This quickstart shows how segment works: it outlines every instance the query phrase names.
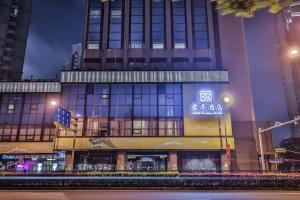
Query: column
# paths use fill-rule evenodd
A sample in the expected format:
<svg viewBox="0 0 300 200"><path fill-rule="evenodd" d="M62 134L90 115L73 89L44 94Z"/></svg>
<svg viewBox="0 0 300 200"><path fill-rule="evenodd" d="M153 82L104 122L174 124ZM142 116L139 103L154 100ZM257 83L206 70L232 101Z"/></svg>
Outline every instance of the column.
<svg viewBox="0 0 300 200"><path fill-rule="evenodd" d="M72 153L70 152L66 152L65 157L65 171L72 171L73 169L72 157Z"/></svg>
<svg viewBox="0 0 300 200"><path fill-rule="evenodd" d="M171 0L166 0L166 6L165 4L166 10L165 9L166 15L165 14L166 25L166 30L165 28L166 34L166 48L168 51L168 55L167 60L169 68L171 65L172 67L172 59L171 61L172 53L172 22L171 17L172 19L171 12Z"/></svg>
<svg viewBox="0 0 300 200"><path fill-rule="evenodd" d="M192 67L193 59L193 53L192 55L193 49L193 33L192 16L192 4L191 0L186 0L186 24L187 30L186 28L187 34L187 44L189 52L189 66Z"/></svg>
<svg viewBox="0 0 300 200"><path fill-rule="evenodd" d="M125 170L125 158L126 154L125 151L118 151L117 154L117 166L116 170Z"/></svg>
<svg viewBox="0 0 300 200"><path fill-rule="evenodd" d="M173 151L171 151L170 150L169 155L168 170L175 171L179 170L178 169L177 160L177 152Z"/></svg>
<svg viewBox="0 0 300 200"><path fill-rule="evenodd" d="M147 64L148 67L150 62L149 60L149 56L151 47L150 41L151 41L151 9L151 5L150 1L145 1L145 14L144 12L145 19L144 24L145 30L144 28L145 34L145 36L144 41L145 45L144 49L146 50L145 55L146 55L145 57L146 59L145 60Z"/></svg>
<svg viewBox="0 0 300 200"><path fill-rule="evenodd" d="M123 15L124 19L123 34L123 38L124 56L124 62L123 66L125 70L128 64L128 54L129 44L130 24L130 0L125 0L124 13Z"/></svg>

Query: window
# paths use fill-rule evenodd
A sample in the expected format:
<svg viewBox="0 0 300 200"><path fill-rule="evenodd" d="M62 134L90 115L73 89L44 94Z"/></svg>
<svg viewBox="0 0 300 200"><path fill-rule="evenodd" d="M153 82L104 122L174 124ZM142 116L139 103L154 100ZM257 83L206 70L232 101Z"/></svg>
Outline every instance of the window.
<svg viewBox="0 0 300 200"><path fill-rule="evenodd" d="M1 107L0 114L0 141L16 141L17 137L18 127L19 121L20 121L23 96L22 94L4 94L2 97Z"/></svg>
<svg viewBox="0 0 300 200"><path fill-rule="evenodd" d="M8 104L7 110L8 108L8 113L12 114L14 112L15 108L15 104Z"/></svg>
<svg viewBox="0 0 300 200"><path fill-rule="evenodd" d="M110 136L131 136L132 134L132 95L133 89L131 84L115 84L111 85L111 95L110 116Z"/></svg>
<svg viewBox="0 0 300 200"><path fill-rule="evenodd" d="M89 13L88 32L88 43L87 45L88 49L99 49L101 45L102 32L103 14L102 16L103 10L103 3L99 0L91 0L90 3Z"/></svg>
<svg viewBox="0 0 300 200"><path fill-rule="evenodd" d="M130 28L130 48L143 48L144 40L144 0L131 0L131 11L130 21L131 23Z"/></svg>
<svg viewBox="0 0 300 200"><path fill-rule="evenodd" d="M17 137L18 127L18 125L14 125L9 124L5 125L0 125L0 141L16 141Z"/></svg>
<svg viewBox="0 0 300 200"><path fill-rule="evenodd" d="M192 0L192 10L193 24L194 44L194 48L200 49L203 48L209 48L208 29L207 20L206 1L207 0Z"/></svg>
<svg viewBox="0 0 300 200"><path fill-rule="evenodd" d="M186 27L185 8L185 0L178 0L176 1L172 1L172 22L173 28L172 26L173 36L173 48L178 49L182 49L186 48Z"/></svg>
<svg viewBox="0 0 300 200"><path fill-rule="evenodd" d="M19 141L40 141L41 135L41 125L22 125L20 130Z"/></svg>
<svg viewBox="0 0 300 200"><path fill-rule="evenodd" d="M78 120L77 135L78 136L82 136L83 130L83 123L84 109L86 97L85 98L86 90L86 86L83 84L65 84L67 85L63 85L62 100L62 107L66 108L67 109L71 112L77 115ZM60 136L73 136L74 132L70 130L66 130L68 131L60 131ZM72 125L71 126L71 130L72 129L76 128Z"/></svg>
<svg viewBox="0 0 300 200"><path fill-rule="evenodd" d="M152 33L151 31L152 44L152 48L155 49L164 49L165 47L165 7L164 0L151 0L152 13L151 24L152 28L151 26Z"/></svg>
<svg viewBox="0 0 300 200"><path fill-rule="evenodd" d="M30 113L36 113L38 109L38 104L30 104Z"/></svg>
<svg viewBox="0 0 300 200"><path fill-rule="evenodd" d="M10 16L15 17L17 17L19 12L19 6L15 5L13 7L12 5Z"/></svg>
<svg viewBox="0 0 300 200"><path fill-rule="evenodd" d="M86 107L87 113L86 112L87 117L87 125L86 136L108 136L108 121L109 105L110 89L109 85L103 84L97 84L93 85L88 85L87 92L87 109Z"/></svg>
<svg viewBox="0 0 300 200"><path fill-rule="evenodd" d="M123 0L113 0L115 1L110 1L110 11L109 16L110 14L109 23L109 40L108 42L109 48L122 48L122 39L123 19Z"/></svg>
<svg viewBox="0 0 300 200"><path fill-rule="evenodd" d="M154 84L138 84L134 85L134 111L133 132L134 136L157 136L157 86Z"/></svg>
<svg viewBox="0 0 300 200"><path fill-rule="evenodd" d="M159 127L159 136L178 136L182 135L182 112L181 89L181 85L179 84L160 84L162 85L158 85L158 105Z"/></svg>

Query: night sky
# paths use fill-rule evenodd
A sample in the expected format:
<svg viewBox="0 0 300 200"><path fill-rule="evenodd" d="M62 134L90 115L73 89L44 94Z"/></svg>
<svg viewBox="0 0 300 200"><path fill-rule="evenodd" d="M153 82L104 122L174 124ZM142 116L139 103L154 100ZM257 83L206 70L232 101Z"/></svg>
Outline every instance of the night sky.
<svg viewBox="0 0 300 200"><path fill-rule="evenodd" d="M29 78L32 74L34 79L54 79L71 55L71 46L82 41L83 30L84 0L33 0L32 15L25 61L24 72L23 78ZM262 10L255 18L245 21L246 39L249 61L251 69L252 86L256 113L256 120L261 121L283 121L287 119L287 113L279 65L278 56L274 47L274 37L270 37L270 32L266 31L268 22L273 17ZM289 128L277 130L274 139L275 144L278 144L281 139L289 136ZM269 45L264 45L258 52L257 45L261 46L262 41L263 43L267 37L269 41ZM272 26L269 30L272 32ZM266 57L269 59L260 59Z"/></svg>

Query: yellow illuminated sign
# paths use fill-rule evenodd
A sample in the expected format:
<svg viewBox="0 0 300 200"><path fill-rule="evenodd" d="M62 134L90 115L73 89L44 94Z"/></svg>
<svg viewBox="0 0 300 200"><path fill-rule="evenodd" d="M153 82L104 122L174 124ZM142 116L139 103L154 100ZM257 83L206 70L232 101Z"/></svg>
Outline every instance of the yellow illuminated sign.
<svg viewBox="0 0 300 200"><path fill-rule="evenodd" d="M107 137L107 138L76 138L75 149L78 150L89 150L91 149L116 150L120 149L125 150L185 150L215 150L226 149L226 143L230 144L231 149L235 149L234 141L233 137L227 137L227 139L224 137L153 137L149 138L137 137L124 137L112 138ZM60 138L57 142L57 150L72 150L73 141L71 138Z"/></svg>

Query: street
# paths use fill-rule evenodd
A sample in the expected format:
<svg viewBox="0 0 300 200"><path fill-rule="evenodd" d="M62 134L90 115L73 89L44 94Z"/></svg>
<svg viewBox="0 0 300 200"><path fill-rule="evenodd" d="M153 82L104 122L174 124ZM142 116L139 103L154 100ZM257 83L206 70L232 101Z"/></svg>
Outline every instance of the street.
<svg viewBox="0 0 300 200"><path fill-rule="evenodd" d="M288 200L300 200L300 192L292 191L225 191L216 192L214 191L131 191L126 191L36 191L0 191L0 199L11 200L41 200L39 199L48 200L73 200L82 199L113 200L263 200L279 200L283 199Z"/></svg>

